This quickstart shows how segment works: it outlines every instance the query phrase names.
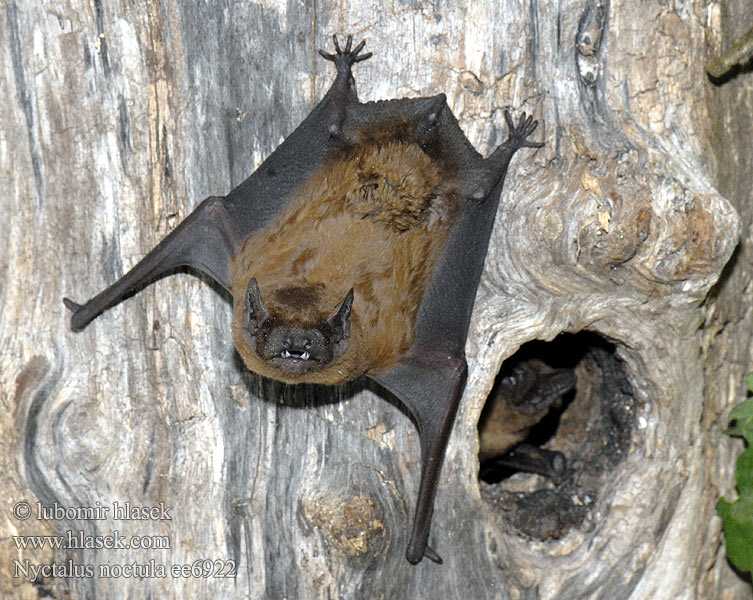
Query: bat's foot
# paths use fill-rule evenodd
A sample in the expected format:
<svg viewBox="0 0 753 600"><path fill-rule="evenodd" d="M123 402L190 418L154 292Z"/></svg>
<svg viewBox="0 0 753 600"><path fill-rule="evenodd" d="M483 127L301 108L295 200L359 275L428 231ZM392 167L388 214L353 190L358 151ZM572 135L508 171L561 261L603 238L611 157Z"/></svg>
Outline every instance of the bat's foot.
<svg viewBox="0 0 753 600"><path fill-rule="evenodd" d="M349 71L351 66L356 63L367 59L373 56L371 52L359 54L365 45L366 41L362 40L355 48L351 49L352 45L352 36L349 35L347 39L345 49L341 50L338 42L337 35L332 35L336 53L332 55L319 48L319 54L324 58L335 63L339 72L343 70Z"/></svg>
<svg viewBox="0 0 753 600"><path fill-rule="evenodd" d="M468 198L480 202L487 198L498 183L504 179L510 161L513 155L522 147L539 148L543 146L543 142L535 142L527 139L535 130L539 123L523 112L516 126L508 111L504 110L504 115L508 128L508 138L504 143L497 147L490 157L484 161L484 167L478 177L470 177L466 183L464 193Z"/></svg>
<svg viewBox="0 0 753 600"><path fill-rule="evenodd" d="M345 119L347 103L357 102L356 88L351 69L352 65L367 59L372 56L371 52L360 54L365 44L365 40L361 41L356 47L352 49L352 36L348 36L344 50L340 48L336 35L332 35L336 53L331 54L319 49L319 54L324 58L335 63L337 70L337 77L333 86L328 94L331 98L333 109L327 129L330 136L343 142L348 142L343 133L343 126Z"/></svg>
<svg viewBox="0 0 753 600"><path fill-rule="evenodd" d="M539 148L543 146L544 142L533 142L526 139L534 132L538 125L538 121L534 120L532 116L528 115L524 112L521 115L516 126L513 120L509 113L506 109L503 113L508 127L508 140L505 144L517 149L523 147Z"/></svg>

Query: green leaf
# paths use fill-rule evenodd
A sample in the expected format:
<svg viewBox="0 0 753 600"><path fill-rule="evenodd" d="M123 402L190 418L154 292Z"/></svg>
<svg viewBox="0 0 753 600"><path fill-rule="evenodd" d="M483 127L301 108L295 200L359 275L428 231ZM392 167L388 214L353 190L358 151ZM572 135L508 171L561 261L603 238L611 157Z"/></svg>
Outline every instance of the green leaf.
<svg viewBox="0 0 753 600"><path fill-rule="evenodd" d="M723 498L717 502L717 511L723 520L723 527L726 545L726 552L729 559L739 570L748 572L753 571L753 497L747 495L730 504Z"/></svg>
<svg viewBox="0 0 753 600"><path fill-rule="evenodd" d="M735 425L724 432L727 434L744 438L749 442L753 442L753 396L745 400L734 407L730 413L729 418L730 421L735 421Z"/></svg>
<svg viewBox="0 0 753 600"><path fill-rule="evenodd" d="M739 457L736 464L736 484L741 497L747 497L753 499L753 447L749 446Z"/></svg>
<svg viewBox="0 0 753 600"><path fill-rule="evenodd" d="M736 485L740 496L738 500L731 503L722 498L717 502L717 511L723 521L727 557L740 571L753 572L753 397L750 397L734 407L729 416L729 420L735 423L725 432L731 435L745 438L747 447L737 460L736 467ZM746 376L749 395L753 393L753 371Z"/></svg>

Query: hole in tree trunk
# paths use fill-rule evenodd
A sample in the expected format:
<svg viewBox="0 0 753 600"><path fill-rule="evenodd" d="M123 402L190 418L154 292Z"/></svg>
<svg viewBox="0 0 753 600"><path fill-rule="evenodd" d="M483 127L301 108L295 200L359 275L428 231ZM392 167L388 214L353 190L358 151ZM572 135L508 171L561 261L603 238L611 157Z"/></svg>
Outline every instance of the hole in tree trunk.
<svg viewBox="0 0 753 600"><path fill-rule="evenodd" d="M615 356L615 346L593 332L582 332L577 334L562 334L551 342L533 341L524 345L502 365L479 421L480 447L480 484L482 496L501 518L506 529L537 539L556 539L585 522L602 488L629 452L636 413L636 403L624 363Z"/></svg>

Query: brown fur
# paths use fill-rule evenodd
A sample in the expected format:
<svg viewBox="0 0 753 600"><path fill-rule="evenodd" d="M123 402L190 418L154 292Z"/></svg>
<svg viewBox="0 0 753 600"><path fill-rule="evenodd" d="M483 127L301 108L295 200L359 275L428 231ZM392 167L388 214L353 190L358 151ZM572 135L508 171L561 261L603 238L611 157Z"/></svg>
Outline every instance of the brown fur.
<svg viewBox="0 0 753 600"><path fill-rule="evenodd" d="M558 406L561 398L552 403L546 403L538 408L530 401L535 398L536 388L536 378L542 378L554 371L542 361L537 359L528 359L525 363L528 381L519 381L517 385L504 385L499 382L493 388L479 422L479 458L481 462L504 454L526 438L531 427L541 421L553 406Z"/></svg>
<svg viewBox="0 0 753 600"><path fill-rule="evenodd" d="M358 146L320 168L275 221L247 238L233 262L232 294L234 298L233 341L250 370L282 381L336 384L361 375L380 373L392 367L412 343L417 311L457 208L457 196L443 187L439 168L417 145L392 140ZM354 293L349 344L346 352L325 369L298 374L282 371L255 356L242 323L247 285L255 276L266 308L275 319L295 325L311 325L330 316L352 286Z"/></svg>
<svg viewBox="0 0 753 600"><path fill-rule="evenodd" d="M526 438L531 427L540 421L548 413L548 408L540 413L528 414L516 410L503 398L499 395L491 400L493 404L489 415L480 431L480 441L479 458L481 462L504 454Z"/></svg>

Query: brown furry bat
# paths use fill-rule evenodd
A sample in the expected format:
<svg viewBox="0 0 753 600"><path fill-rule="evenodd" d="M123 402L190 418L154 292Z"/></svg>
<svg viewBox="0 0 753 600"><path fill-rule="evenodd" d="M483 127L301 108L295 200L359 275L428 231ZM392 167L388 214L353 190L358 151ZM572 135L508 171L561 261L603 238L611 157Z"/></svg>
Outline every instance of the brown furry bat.
<svg viewBox="0 0 753 600"><path fill-rule="evenodd" d="M560 405L563 396L574 388L576 381L573 369L553 369L538 359L527 359L514 366L509 372L504 372L492 391L479 421L479 459L482 464L482 470L489 470L489 461L494 461L494 466L504 466L545 475L557 482L563 477L566 465L564 456L560 453L520 443L526 439L531 427L540 422L552 408Z"/></svg>
<svg viewBox="0 0 753 600"><path fill-rule="evenodd" d="M537 123L524 114L516 124L505 110L509 137L485 160L466 139L443 96L362 103L357 98L351 67L371 54L360 54L364 42L351 49L351 38L343 50L334 39L336 54L320 53L338 67L334 84L313 111L256 171L226 196L206 198L183 222L129 272L82 306L66 298L73 330L82 329L101 312L177 266L189 266L211 277L233 295L233 341L249 370L288 383L334 384L367 376L399 398L418 426L421 442L421 481L407 557L413 564L425 557L441 561L428 542L437 480L467 373L464 347L474 301L507 168L519 148L542 146L528 140Z"/></svg>

